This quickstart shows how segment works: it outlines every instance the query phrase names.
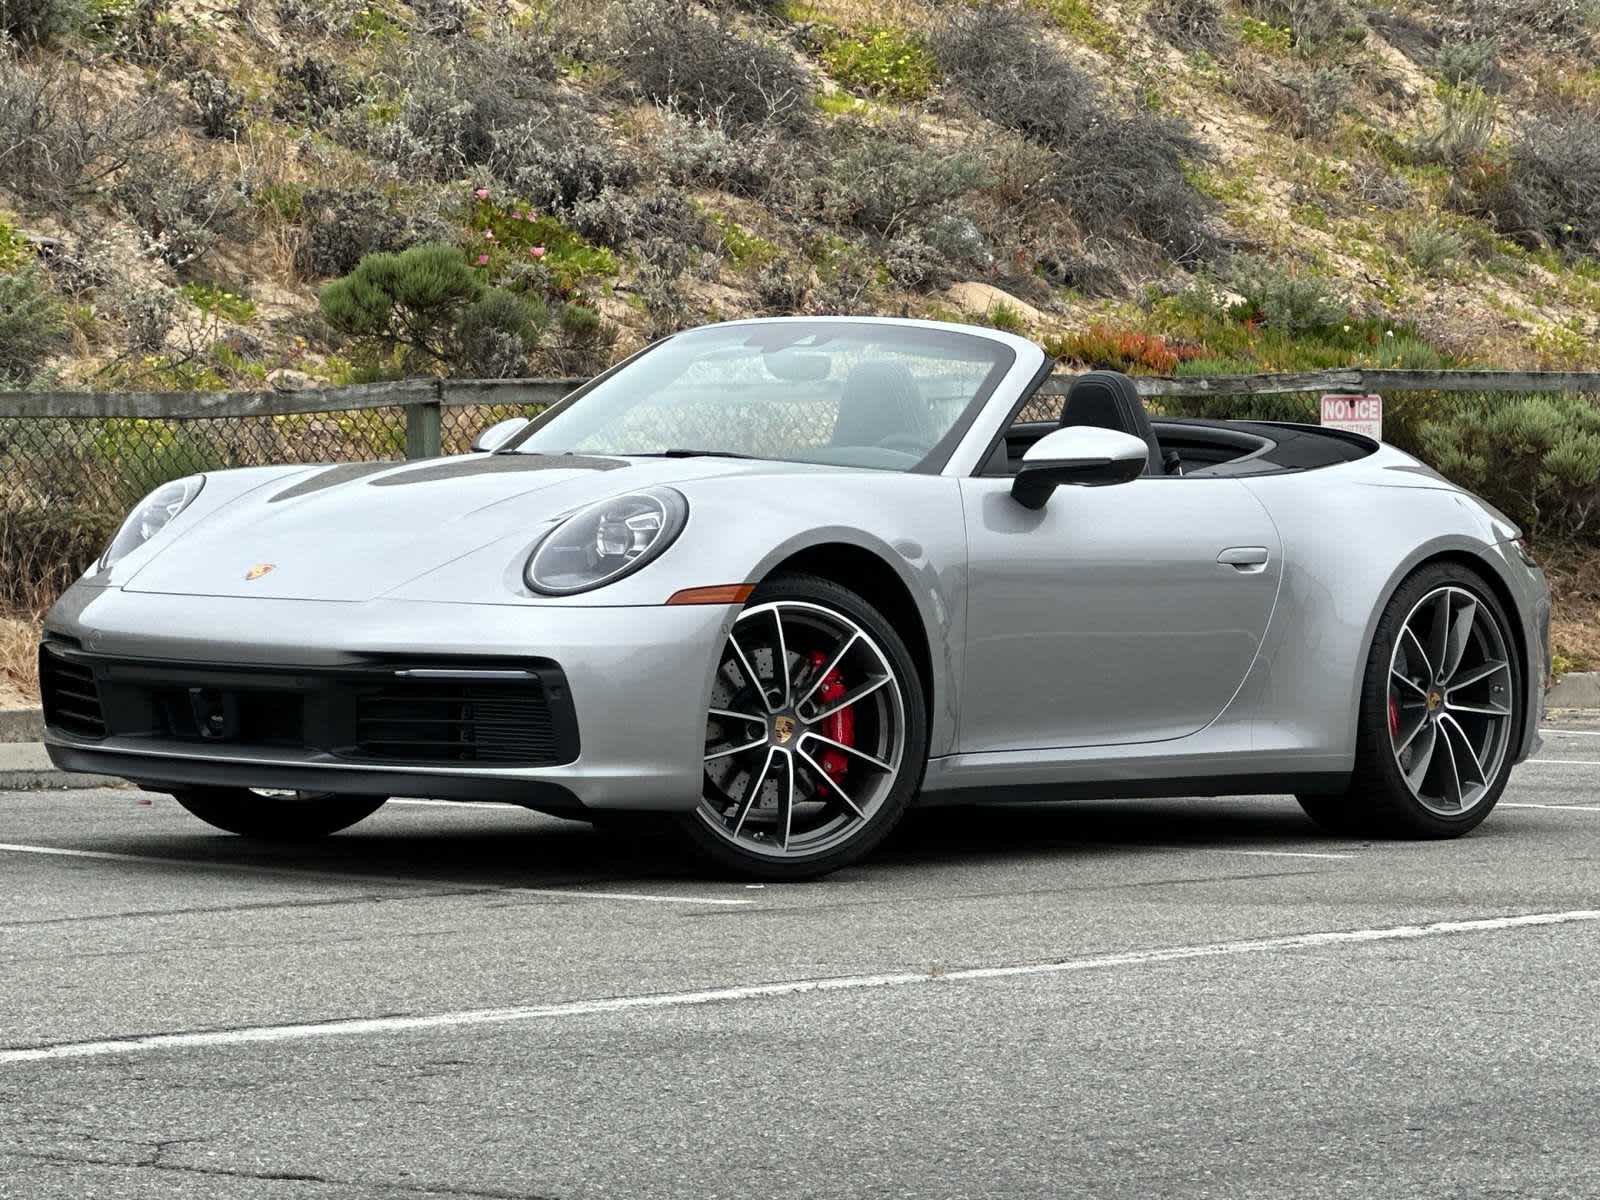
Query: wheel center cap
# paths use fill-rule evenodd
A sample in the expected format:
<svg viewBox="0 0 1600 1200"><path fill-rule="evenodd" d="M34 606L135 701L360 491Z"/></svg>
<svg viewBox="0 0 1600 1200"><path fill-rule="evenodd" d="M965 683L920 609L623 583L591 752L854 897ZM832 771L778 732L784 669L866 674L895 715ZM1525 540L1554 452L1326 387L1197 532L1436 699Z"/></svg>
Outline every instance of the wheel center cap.
<svg viewBox="0 0 1600 1200"><path fill-rule="evenodd" d="M1436 712L1443 702L1443 698L1440 692L1436 691L1429 692L1427 700L1427 708L1430 713Z"/></svg>
<svg viewBox="0 0 1600 1200"><path fill-rule="evenodd" d="M777 745L787 745L793 738L797 727L797 723L794 717L787 714L775 716L772 721L771 736Z"/></svg>

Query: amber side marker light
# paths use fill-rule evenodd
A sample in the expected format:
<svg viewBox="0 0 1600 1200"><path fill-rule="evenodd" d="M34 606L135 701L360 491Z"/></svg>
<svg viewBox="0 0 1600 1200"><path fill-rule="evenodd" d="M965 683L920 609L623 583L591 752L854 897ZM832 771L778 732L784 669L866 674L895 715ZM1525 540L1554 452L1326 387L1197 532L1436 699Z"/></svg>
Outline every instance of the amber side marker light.
<svg viewBox="0 0 1600 1200"><path fill-rule="evenodd" d="M754 584L742 584L740 585L723 585L691 588L678 591L667 600L667 605L708 605L745 603L754 590Z"/></svg>

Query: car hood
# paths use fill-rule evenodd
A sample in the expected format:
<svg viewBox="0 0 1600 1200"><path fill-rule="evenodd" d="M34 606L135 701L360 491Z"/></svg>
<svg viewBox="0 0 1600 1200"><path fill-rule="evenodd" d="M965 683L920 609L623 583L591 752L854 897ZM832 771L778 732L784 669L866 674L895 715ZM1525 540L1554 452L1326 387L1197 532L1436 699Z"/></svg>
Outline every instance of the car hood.
<svg viewBox="0 0 1600 1200"><path fill-rule="evenodd" d="M358 602L379 597L497 541L513 537L530 548L551 522L583 505L632 490L716 476L828 471L809 465L712 458L660 459L591 458L504 453L405 463L347 464L288 474L220 504L170 539L122 586L136 592Z"/></svg>

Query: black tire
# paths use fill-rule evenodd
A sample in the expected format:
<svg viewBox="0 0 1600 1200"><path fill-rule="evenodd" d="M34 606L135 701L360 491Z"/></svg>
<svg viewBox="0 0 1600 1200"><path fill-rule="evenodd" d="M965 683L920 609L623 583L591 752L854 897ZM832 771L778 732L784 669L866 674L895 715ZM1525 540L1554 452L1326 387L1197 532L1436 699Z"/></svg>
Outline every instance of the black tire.
<svg viewBox="0 0 1600 1200"><path fill-rule="evenodd" d="M1510 621L1493 591L1478 573L1463 564L1448 562L1423 567L1404 580L1387 605L1377 627L1365 669L1358 720L1355 766L1347 790L1341 795L1302 795L1297 797L1306 814L1325 831L1344 836L1384 836L1408 839L1444 839L1462 836L1478 826L1495 807L1509 778L1526 710L1526 688ZM1507 655L1510 696L1509 740L1500 762L1480 799L1459 815L1440 813L1426 806L1413 794L1396 760L1390 734L1389 675L1396 641L1408 616L1423 599L1444 586L1468 592L1496 623Z"/></svg>
<svg viewBox="0 0 1600 1200"><path fill-rule="evenodd" d="M869 602L842 585L817 576L796 573L776 576L761 584L747 603L747 608L782 601L797 601L830 609L856 623L876 641L891 669L902 697L905 735L898 773L876 809L845 843L813 854L776 859L745 851L711 828L699 811L675 815L674 826L698 856L722 872L738 877L778 881L796 881L818 878L858 861L872 852L892 831L919 790L927 767L928 725L926 700L915 663L900 634Z"/></svg>
<svg viewBox="0 0 1600 1200"><path fill-rule="evenodd" d="M388 798L380 797L303 792L286 795L266 795L244 788L203 788L174 792L174 797L185 810L218 829L245 837L276 842L295 842L316 840L354 825L380 809Z"/></svg>

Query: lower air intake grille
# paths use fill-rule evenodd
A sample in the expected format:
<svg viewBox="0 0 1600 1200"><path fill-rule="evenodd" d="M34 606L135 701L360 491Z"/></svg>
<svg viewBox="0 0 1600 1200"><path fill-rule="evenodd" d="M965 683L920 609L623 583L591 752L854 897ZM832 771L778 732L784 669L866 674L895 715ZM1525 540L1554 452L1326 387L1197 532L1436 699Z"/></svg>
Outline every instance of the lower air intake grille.
<svg viewBox="0 0 1600 1200"><path fill-rule="evenodd" d="M46 725L80 737L101 738L106 736L107 728L94 672L90 666L67 658L57 651L52 643L47 642L40 646L40 685Z"/></svg>
<svg viewBox="0 0 1600 1200"><path fill-rule="evenodd" d="M374 759L551 765L572 760L573 755L558 732L543 685L536 678L505 683L457 683L439 680L395 681L357 695L355 756Z"/></svg>

